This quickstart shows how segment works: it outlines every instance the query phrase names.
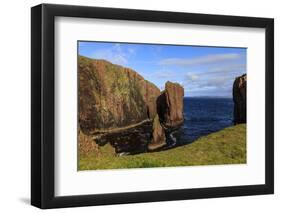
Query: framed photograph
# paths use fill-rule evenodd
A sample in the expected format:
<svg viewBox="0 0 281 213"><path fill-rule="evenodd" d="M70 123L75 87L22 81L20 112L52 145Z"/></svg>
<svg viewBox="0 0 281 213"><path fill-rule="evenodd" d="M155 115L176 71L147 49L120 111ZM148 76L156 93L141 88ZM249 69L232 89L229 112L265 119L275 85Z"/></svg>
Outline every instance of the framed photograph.
<svg viewBox="0 0 281 213"><path fill-rule="evenodd" d="M125 9L43 4L31 8L31 59L32 92L31 189L31 204L40 208L52 208L129 203L268 194L274 193L274 20L269 18L246 17Z"/></svg>

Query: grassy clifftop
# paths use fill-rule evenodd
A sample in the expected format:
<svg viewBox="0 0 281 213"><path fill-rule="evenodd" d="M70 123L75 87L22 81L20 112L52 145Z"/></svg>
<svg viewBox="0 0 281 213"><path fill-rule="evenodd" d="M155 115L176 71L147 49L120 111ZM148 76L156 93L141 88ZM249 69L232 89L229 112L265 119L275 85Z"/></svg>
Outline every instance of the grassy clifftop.
<svg viewBox="0 0 281 213"><path fill-rule="evenodd" d="M94 153L89 155L79 155L79 170L108 169L131 168L167 167L182 166L207 165L232 164L239 164L246 163L246 125L244 124L234 126L230 127L209 135L200 138L191 144L160 152L146 153L135 155L119 157L115 156L113 148L108 145L101 147L98 154Z"/></svg>

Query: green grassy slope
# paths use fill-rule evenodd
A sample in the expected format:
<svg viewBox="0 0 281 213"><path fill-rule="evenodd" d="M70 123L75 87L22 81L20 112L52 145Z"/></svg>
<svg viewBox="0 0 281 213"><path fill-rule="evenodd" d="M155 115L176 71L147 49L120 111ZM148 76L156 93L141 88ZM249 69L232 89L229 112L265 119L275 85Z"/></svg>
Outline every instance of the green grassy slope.
<svg viewBox="0 0 281 213"><path fill-rule="evenodd" d="M160 152L146 153L136 155L117 157L114 154L113 148L107 145L100 148L99 153L85 156L81 155L79 158L79 170L107 169L130 168L139 168L162 167L187 166L204 165L235 164L241 164L246 163L246 126L244 123L239 125L233 126L200 138L198 140L191 144Z"/></svg>

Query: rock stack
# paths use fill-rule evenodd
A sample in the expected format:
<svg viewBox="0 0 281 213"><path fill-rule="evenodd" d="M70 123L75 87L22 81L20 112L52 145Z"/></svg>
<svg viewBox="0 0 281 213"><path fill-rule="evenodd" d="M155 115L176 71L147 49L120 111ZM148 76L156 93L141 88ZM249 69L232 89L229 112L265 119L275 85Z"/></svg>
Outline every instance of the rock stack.
<svg viewBox="0 0 281 213"><path fill-rule="evenodd" d="M153 150L157 149L166 145L166 141L165 130L175 129L182 125L184 120L183 115L183 102L184 90L182 86L176 83L173 83L168 81L165 85L165 89L157 99L156 101L157 105L157 114L153 121L152 136L153 134L152 140L148 147L149 150Z"/></svg>
<svg viewBox="0 0 281 213"><path fill-rule="evenodd" d="M233 85L233 92L234 110L234 116L233 120L234 124L246 123L246 90L247 78L246 74L243 74L243 75L236 78Z"/></svg>
<svg viewBox="0 0 281 213"><path fill-rule="evenodd" d="M166 140L165 131L159 120L159 116L157 114L153 120L152 131L152 138L149 144L148 145L148 150L154 150L162 147L166 145Z"/></svg>
<svg viewBox="0 0 281 213"><path fill-rule="evenodd" d="M165 89L157 99L157 109L160 120L160 121L165 127L169 128L173 128L178 126L182 124L184 120L183 115L183 102L184 90L182 86L177 83L173 83L168 81L165 85Z"/></svg>

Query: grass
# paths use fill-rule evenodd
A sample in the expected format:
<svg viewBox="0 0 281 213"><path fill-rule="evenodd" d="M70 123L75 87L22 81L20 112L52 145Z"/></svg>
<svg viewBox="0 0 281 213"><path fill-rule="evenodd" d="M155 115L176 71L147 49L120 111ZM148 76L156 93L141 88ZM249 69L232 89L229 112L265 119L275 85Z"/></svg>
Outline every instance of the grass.
<svg viewBox="0 0 281 213"><path fill-rule="evenodd" d="M233 126L211 134L200 138L191 144L164 151L158 152L146 153L135 155L125 156L119 157L115 156L114 150L111 146L107 145L100 147L99 154L94 153L87 155L81 155L79 161L79 170L111 169L132 168L170 167L181 166L209 165L232 164L242 164L246 163L246 124L241 124L239 125Z"/></svg>

